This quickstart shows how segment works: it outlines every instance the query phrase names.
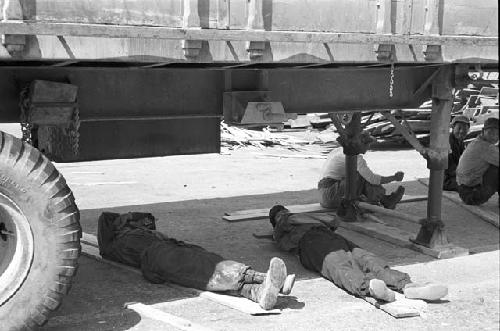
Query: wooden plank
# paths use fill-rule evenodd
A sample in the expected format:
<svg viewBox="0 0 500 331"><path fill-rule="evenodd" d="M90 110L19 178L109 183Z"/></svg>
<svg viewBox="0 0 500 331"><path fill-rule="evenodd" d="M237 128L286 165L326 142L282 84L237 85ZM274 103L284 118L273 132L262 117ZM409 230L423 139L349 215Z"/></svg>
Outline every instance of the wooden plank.
<svg viewBox="0 0 500 331"><path fill-rule="evenodd" d="M383 207L374 205L364 202L358 202L357 204L361 209L381 213L385 215L397 218L406 221L418 224L420 224L422 219L423 218L412 215L407 214L396 210L388 209L387 209Z"/></svg>
<svg viewBox="0 0 500 331"><path fill-rule="evenodd" d="M230 308L252 315L273 315L281 313L280 309L264 310L256 303L243 297L227 295L185 287L168 282L168 286L178 289L182 291L186 291ZM119 263L102 258L99 252L97 239L94 235L83 233L81 238L82 254L101 262L123 269L142 276L142 272L138 269Z"/></svg>
<svg viewBox="0 0 500 331"><path fill-rule="evenodd" d="M457 193L449 191L443 191L443 196L456 204L467 210L481 219L499 228L500 228L499 215L493 212L484 209L479 206L465 204L460 198ZM424 185L428 187L428 179L420 178L417 180Z"/></svg>
<svg viewBox="0 0 500 331"><path fill-rule="evenodd" d="M10 21L2 21L0 25L0 34L29 35L53 35L122 38L140 38L190 40L259 41L280 42L313 43L374 44L438 45L455 46L498 46L498 36L480 36L446 35L438 36L382 34L366 33L334 32L279 31L249 30L227 30L184 28L96 24L74 23L61 23Z"/></svg>
<svg viewBox="0 0 500 331"><path fill-rule="evenodd" d="M155 320L163 322L180 330L187 331L208 331L213 330L185 319L168 313L148 305L145 305L141 303L133 303L131 304L126 304L126 308L133 310L138 313L142 316Z"/></svg>
<svg viewBox="0 0 500 331"><path fill-rule="evenodd" d="M264 218L268 218L270 208L265 208L263 209L256 209L242 210L231 212L226 212L222 219L231 222L236 222L250 220L255 220ZM293 213L300 213L323 212L334 212L334 209L328 209L321 207L319 203L312 203L314 204L295 205L291 205L286 207ZM427 200L427 195L404 195L400 203L406 203L422 201Z"/></svg>
<svg viewBox="0 0 500 331"><path fill-rule="evenodd" d="M453 245L441 246L433 248L430 248L418 245L410 241L410 239L416 236L400 229L383 224L374 222L351 222L353 223L340 222L339 226L346 229L367 235L368 236L394 244L403 247L408 248L427 255L440 259L468 255L469 251L468 249Z"/></svg>
<svg viewBox="0 0 500 331"><path fill-rule="evenodd" d="M402 294L396 292L396 301L389 303L382 302L375 299L371 297L362 297L365 301L373 305L377 308L382 310L395 318L399 318L420 316L421 313L426 310L427 306L426 302L422 300L417 300L409 299L405 298Z"/></svg>

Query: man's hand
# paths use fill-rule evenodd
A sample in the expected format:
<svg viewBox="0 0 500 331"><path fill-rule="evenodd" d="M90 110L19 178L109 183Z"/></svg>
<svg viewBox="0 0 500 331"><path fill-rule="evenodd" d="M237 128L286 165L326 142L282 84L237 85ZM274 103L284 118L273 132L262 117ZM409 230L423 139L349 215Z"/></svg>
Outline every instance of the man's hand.
<svg viewBox="0 0 500 331"><path fill-rule="evenodd" d="M394 176L393 175L395 181L402 181L404 177L404 172L400 171L399 171L395 173Z"/></svg>

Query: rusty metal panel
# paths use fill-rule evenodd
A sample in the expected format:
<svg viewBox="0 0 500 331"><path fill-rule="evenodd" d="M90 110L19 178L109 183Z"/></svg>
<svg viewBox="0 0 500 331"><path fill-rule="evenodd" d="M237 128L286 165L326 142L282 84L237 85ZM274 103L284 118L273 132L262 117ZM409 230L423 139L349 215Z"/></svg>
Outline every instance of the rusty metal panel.
<svg viewBox="0 0 500 331"><path fill-rule="evenodd" d="M222 115L223 71L204 69L167 69L159 68L153 69L121 67L118 62L114 67L54 67L44 66L30 67L26 66L12 67L0 67L0 115L3 121L16 121L19 117L18 106L19 94L22 87L35 79L67 83L79 86L78 101L80 109L80 116L82 120L89 118L130 117L192 115Z"/></svg>
<svg viewBox="0 0 500 331"><path fill-rule="evenodd" d="M194 118L187 119L120 121L83 122L80 127L80 141L79 156L74 156L70 146L66 142L67 137L52 137L53 140L48 142L52 145L53 159L59 162L84 161L106 159L146 157L185 154L216 153L220 152L220 118Z"/></svg>
<svg viewBox="0 0 500 331"><path fill-rule="evenodd" d="M400 66L395 68L393 97L389 97L390 75L390 66L378 68L349 68L304 70L296 69L282 69L269 72L269 89L272 93L273 100L280 100L284 105L286 112L299 113L305 113L377 109L410 108L418 107L422 102L430 97L430 90L426 89L416 96L414 92L439 68L435 66Z"/></svg>

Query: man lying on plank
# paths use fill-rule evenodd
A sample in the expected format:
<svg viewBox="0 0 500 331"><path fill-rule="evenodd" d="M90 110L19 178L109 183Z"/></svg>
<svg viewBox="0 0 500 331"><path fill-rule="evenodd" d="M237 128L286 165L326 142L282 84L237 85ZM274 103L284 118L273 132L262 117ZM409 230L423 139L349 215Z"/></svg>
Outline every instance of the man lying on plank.
<svg viewBox="0 0 500 331"><path fill-rule="evenodd" d="M242 296L258 303L263 309L268 310L274 307L279 293L289 294L294 282L294 275L287 276L286 266L280 258L272 258L267 273L257 272L245 264L225 259L217 254L209 252L201 247L176 240L156 231L155 218L151 213L129 213L120 215L116 213L104 212L98 219L98 241L100 253L104 258L135 267L141 268L144 278L153 283L171 282L187 287L216 292L227 292L227 294Z"/></svg>
<svg viewBox="0 0 500 331"><path fill-rule="evenodd" d="M350 241L335 233L336 225L335 221L324 223L307 214L293 214L283 206L277 205L271 208L269 215L273 230L273 238L280 249L297 254L303 266L308 269L319 273L339 287L354 295L362 297L371 296L379 300L390 302L395 300L395 291L403 292L406 297L412 299L420 299L432 301L437 300L447 295L448 290L446 286L432 283L422 284L413 283L408 274L391 269L385 261L371 253L360 248Z"/></svg>

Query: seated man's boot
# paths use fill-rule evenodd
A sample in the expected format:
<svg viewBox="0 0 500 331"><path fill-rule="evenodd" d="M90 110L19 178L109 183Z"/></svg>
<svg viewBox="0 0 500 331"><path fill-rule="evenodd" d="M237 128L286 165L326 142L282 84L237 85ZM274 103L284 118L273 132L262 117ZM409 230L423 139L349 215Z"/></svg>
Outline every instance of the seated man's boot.
<svg viewBox="0 0 500 331"><path fill-rule="evenodd" d="M416 283L408 283L403 290L405 297L411 299L420 299L429 301L433 301L438 300L444 297L448 294L448 290L447 286L441 284L429 283L422 284Z"/></svg>
<svg viewBox="0 0 500 331"><path fill-rule="evenodd" d="M385 195L380 201L384 208L389 209L395 209L396 205L400 202L404 194L405 190L404 186L399 186L396 191L395 191L389 195Z"/></svg>
<svg viewBox="0 0 500 331"><path fill-rule="evenodd" d="M386 285L384 281L377 279L371 279L369 283L369 290L370 296L378 300L386 301L387 302L391 302L395 301L395 292L389 289Z"/></svg>
<svg viewBox="0 0 500 331"><path fill-rule="evenodd" d="M285 282L286 276L286 267L283 261L277 257L270 260L270 265L265 278L261 284L244 284L239 293L243 296L259 304L263 309L268 310L272 309L276 303L279 293Z"/></svg>

